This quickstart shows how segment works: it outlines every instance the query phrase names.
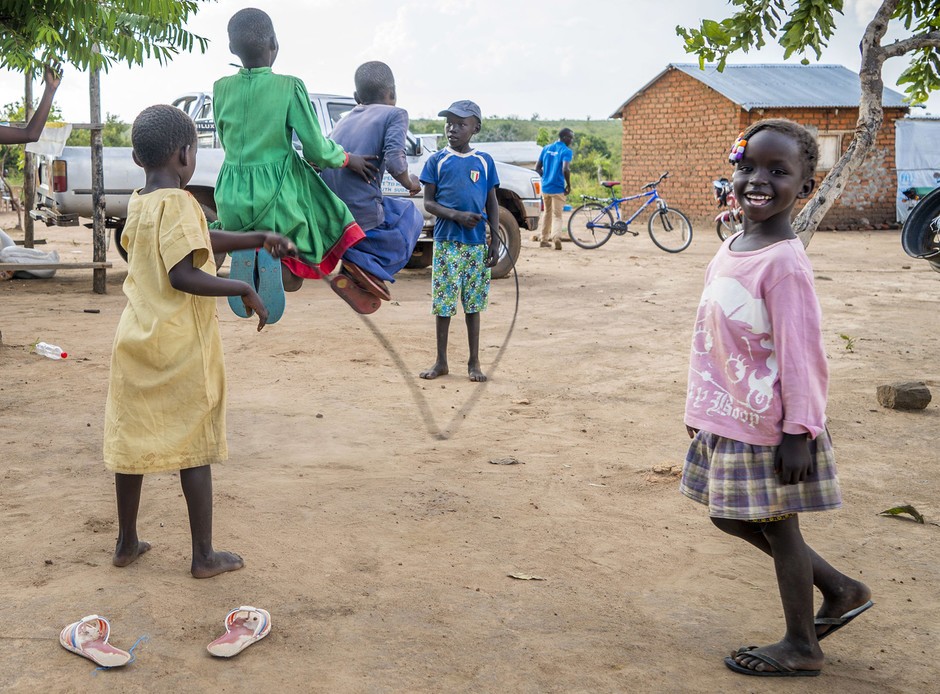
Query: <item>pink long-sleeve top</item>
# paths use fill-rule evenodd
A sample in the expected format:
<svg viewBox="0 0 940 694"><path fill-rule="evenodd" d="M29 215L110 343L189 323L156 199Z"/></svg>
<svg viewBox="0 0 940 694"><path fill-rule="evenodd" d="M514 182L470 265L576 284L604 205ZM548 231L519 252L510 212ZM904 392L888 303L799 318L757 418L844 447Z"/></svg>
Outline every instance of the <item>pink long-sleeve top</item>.
<svg viewBox="0 0 940 694"><path fill-rule="evenodd" d="M730 240L722 245L706 271L705 287L697 313L692 343L685 420L688 426L754 445L779 445L783 433L806 434L813 439L825 429L828 371L821 333L821 312L814 286L811 264L799 239L778 242L756 251L734 252Z"/></svg>

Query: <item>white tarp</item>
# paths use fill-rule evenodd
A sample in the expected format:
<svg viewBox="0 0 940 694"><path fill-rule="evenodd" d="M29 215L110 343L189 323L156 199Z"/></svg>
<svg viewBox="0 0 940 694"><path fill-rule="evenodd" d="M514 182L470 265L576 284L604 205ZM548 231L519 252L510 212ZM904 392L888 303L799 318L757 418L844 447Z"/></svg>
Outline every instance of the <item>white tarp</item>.
<svg viewBox="0 0 940 694"><path fill-rule="evenodd" d="M38 264L59 263L58 253L54 250L47 253L33 249L20 247L15 244L14 240L0 229L0 263L17 263L23 265L23 270L11 271L0 271L0 280L15 278L52 278L55 273L55 269L31 270L27 267L31 264Z"/></svg>
<svg viewBox="0 0 940 694"><path fill-rule="evenodd" d="M904 222L916 202L903 193L911 188L918 189L923 193L940 185L940 118L906 118L895 121L896 131L896 163L898 187L896 192L897 222Z"/></svg>
<svg viewBox="0 0 940 694"><path fill-rule="evenodd" d="M37 155L57 157L61 156L67 140L72 131L72 123L53 122L46 124L41 133L38 142L26 144L26 151Z"/></svg>

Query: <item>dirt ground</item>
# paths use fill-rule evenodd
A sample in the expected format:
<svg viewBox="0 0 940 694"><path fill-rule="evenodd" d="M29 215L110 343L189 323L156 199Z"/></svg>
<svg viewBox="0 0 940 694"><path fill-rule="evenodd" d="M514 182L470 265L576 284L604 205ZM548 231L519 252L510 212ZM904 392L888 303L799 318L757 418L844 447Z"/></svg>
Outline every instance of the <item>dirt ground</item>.
<svg viewBox="0 0 940 694"><path fill-rule="evenodd" d="M141 534L154 548L128 569L110 565L116 530L113 483L100 458L111 341L125 301L120 289L127 267L114 252L105 295L93 294L91 271L60 271L54 279L0 281L0 504L4 625L0 639L0 689L5 691L252 692L261 690L343 692L793 692L792 683L741 677L725 669L721 658L738 646L779 639L784 621L769 560L712 528L704 509L680 496L671 466L681 465L688 442L682 422L688 345L705 266L720 242L707 227L681 255L663 254L645 236L617 238L596 251L542 249L526 240L519 265L519 319L497 366L492 367L514 315L513 279L496 281L482 324L482 360L492 380L472 385L465 377L466 341L462 320L451 325L451 375L430 383L416 378L435 356L428 270L405 271L372 321L399 356L390 353L367 324L319 282L289 296L285 317L260 333L218 302L229 382L228 427L231 461L215 467L215 546L243 554L245 569L201 582L190 577L188 523L177 474L146 478L140 515ZM896 232L818 233L811 246L832 374L829 413L845 500L842 511L803 516L804 535L822 555L871 586L877 606L824 644L827 664L820 679L799 681L800 692L930 692L940 676L940 561L940 481L937 446L940 429L940 274L903 255ZM59 648L61 626L94 612L112 619L112 643L127 650L142 636L135 662L122 670L95 673L93 664ZM272 634L231 661L213 659L205 651L230 607L260 605L272 613ZM877 384L924 379L936 397L924 412L887 411L874 398ZM64 260L91 260L91 231L37 227ZM37 338L60 345L71 354L63 363L27 353ZM927 525L876 514L898 504L912 504L928 519ZM490 464L511 456L519 465Z"/></svg>

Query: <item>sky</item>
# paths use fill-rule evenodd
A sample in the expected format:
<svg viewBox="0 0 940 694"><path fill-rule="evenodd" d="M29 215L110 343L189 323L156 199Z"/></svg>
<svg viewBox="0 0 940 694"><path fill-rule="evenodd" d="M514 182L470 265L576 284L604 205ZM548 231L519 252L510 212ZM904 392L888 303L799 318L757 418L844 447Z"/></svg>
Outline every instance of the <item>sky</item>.
<svg viewBox="0 0 940 694"><path fill-rule="evenodd" d="M556 119L604 119L670 63L697 62L697 57L685 53L675 25L696 26L702 18L721 19L732 9L726 0L661 0L654 2L591 0L530 2L526 0L289 0L220 0L204 3L187 28L211 41L206 53L181 54L165 67L151 59L142 67L113 66L102 78L102 115L110 113L129 123L150 104L169 102L187 91L211 91L213 81L234 71L237 58L229 53L226 28L229 17L243 7L258 6L271 16L281 48L273 70L302 78L309 91L352 95L354 69L368 59L388 62L397 78L398 105L408 110L412 118L431 117L457 99L472 99L480 105L484 116ZM844 15L837 19L838 30L818 62L859 69L859 40L881 0L844 0ZM89 122L88 74L67 68L54 102L68 122ZM0 105L22 98L25 80L21 74L0 71ZM784 52L774 43L757 52L734 55L733 63L781 63ZM907 64L903 57L885 63L885 85L903 93L895 81ZM940 116L940 92L929 100L926 111ZM36 99L41 94L42 84L33 86ZM903 36L902 29L888 36ZM799 63L799 55L787 62Z"/></svg>

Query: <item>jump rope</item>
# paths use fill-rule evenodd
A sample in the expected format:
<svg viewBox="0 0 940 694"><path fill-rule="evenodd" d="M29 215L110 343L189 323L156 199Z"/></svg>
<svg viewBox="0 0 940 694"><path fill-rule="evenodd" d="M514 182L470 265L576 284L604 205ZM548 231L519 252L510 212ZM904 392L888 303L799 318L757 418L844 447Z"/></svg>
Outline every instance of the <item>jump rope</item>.
<svg viewBox="0 0 940 694"><path fill-rule="evenodd" d="M447 440L457 432L463 419L475 408L488 381L477 384L479 386L453 416L448 424L442 430L434 416L427 398L415 381L404 360L389 339L381 330L375 322L366 315L357 313L358 316L391 357L407 386L429 434L439 440ZM505 249L510 262L515 286L515 298L512 318L508 330L488 370L491 376L495 373L513 333L518 315L520 292L518 273L508 246L499 238L499 246ZM320 279L329 286L329 279L321 274Z"/></svg>

